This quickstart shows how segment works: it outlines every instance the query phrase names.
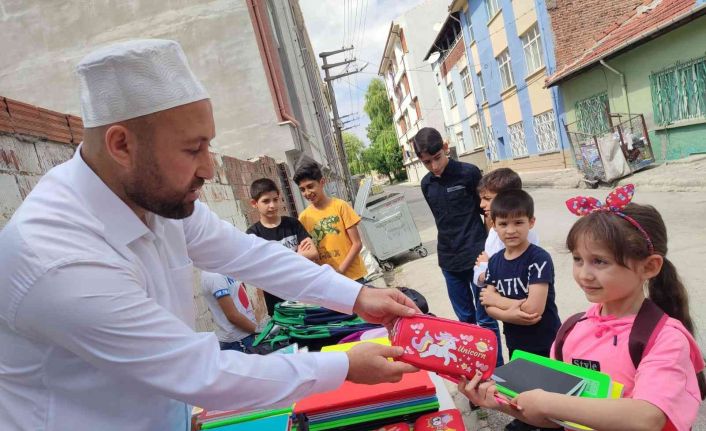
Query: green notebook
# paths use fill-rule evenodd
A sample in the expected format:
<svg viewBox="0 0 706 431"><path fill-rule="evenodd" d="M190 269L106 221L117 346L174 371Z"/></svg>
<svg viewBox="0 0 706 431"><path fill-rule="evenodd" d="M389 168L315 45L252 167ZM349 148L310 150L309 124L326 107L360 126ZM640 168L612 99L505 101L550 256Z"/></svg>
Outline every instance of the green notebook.
<svg viewBox="0 0 706 431"><path fill-rule="evenodd" d="M610 398L614 397L612 387L613 383L611 378L608 374L552 359L520 350L515 350L513 354L512 360L521 358L577 377L585 381L585 386L578 396L592 398Z"/></svg>
<svg viewBox="0 0 706 431"><path fill-rule="evenodd" d="M292 412L292 407L287 408L272 410L258 411L249 413L245 413L241 415L228 417L220 420L215 420L201 424L201 429L204 430L222 427L256 420L273 416L286 415L291 416Z"/></svg>

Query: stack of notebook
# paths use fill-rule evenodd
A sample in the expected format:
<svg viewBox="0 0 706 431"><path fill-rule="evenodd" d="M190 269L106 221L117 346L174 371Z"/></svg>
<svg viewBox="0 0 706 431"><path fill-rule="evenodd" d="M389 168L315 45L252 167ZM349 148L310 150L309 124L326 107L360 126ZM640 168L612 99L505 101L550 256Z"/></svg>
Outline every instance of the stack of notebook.
<svg viewBox="0 0 706 431"><path fill-rule="evenodd" d="M310 431L335 430L351 431L375 429L388 424L405 421L413 421L421 415L438 410L439 405L434 384L426 371L420 371L415 373L405 374L400 382L366 385L346 382L336 390L308 397L296 403L293 411L297 414L305 414L308 418ZM333 350L345 350L358 343L348 343L322 349L322 351ZM384 344L386 339L373 341Z"/></svg>
<svg viewBox="0 0 706 431"><path fill-rule="evenodd" d="M611 377L607 374L519 350L516 349L510 362L496 369L492 377L496 384L498 391L510 398L514 398L519 393L535 389L542 389L546 391L574 396L593 398L618 398L622 395L623 384L612 381ZM558 420L554 421L568 429L585 430L592 429L582 425Z"/></svg>
<svg viewBox="0 0 706 431"><path fill-rule="evenodd" d="M201 426L201 430L230 431L287 431L291 429L292 408L285 408L287 409L268 410L244 413L231 411L205 411L199 415L198 422Z"/></svg>

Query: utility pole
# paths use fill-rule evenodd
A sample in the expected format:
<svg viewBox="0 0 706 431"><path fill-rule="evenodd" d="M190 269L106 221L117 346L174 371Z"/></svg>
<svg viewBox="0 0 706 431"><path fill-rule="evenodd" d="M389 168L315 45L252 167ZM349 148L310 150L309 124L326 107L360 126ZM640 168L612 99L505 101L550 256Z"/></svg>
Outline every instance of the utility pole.
<svg viewBox="0 0 706 431"><path fill-rule="evenodd" d="M347 157L343 143L341 118L339 116L334 89L333 88L333 81L352 74L358 73L359 69L332 76L330 74L330 69L340 66L347 65L356 61L356 59L352 59L330 64L327 61L328 57L334 55L347 51L352 50L353 46L347 48L343 48L338 50L320 53L319 56L323 62L322 68L325 74L324 80L328 87L331 100L333 115L333 119L336 135L337 146L341 157L342 168L344 176L344 183L352 202L356 199L353 195L353 188L351 182L351 176L348 165Z"/></svg>

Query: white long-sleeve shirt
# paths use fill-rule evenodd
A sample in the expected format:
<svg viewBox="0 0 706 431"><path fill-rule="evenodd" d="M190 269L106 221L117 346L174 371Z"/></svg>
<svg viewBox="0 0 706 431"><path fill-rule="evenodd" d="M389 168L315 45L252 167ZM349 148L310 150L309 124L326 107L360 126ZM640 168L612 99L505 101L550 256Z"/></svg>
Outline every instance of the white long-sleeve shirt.
<svg viewBox="0 0 706 431"><path fill-rule="evenodd" d="M277 244L245 234L219 218L200 202L196 202L194 214L180 221L149 214L146 226L92 171L77 152L72 159L46 173L0 234L0 423L3 429L62 430L189 430L191 404L211 409L243 409L288 404L311 393L336 389L344 380L349 367L345 354L320 353L260 356L220 350L215 334L194 332L193 267L223 274L264 287L277 296L315 303L346 313L350 312L361 285L335 273L331 268L319 266Z"/></svg>

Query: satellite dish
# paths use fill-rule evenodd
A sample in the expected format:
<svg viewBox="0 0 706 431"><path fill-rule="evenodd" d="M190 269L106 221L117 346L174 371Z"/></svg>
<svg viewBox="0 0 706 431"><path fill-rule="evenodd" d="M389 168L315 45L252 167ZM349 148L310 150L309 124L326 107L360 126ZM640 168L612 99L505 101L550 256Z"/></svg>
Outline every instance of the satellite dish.
<svg viewBox="0 0 706 431"><path fill-rule="evenodd" d="M438 51L434 51L436 52L431 53L427 59L426 62L430 64L434 64L440 57L440 53Z"/></svg>

